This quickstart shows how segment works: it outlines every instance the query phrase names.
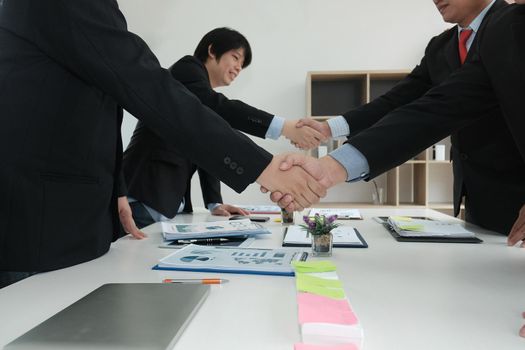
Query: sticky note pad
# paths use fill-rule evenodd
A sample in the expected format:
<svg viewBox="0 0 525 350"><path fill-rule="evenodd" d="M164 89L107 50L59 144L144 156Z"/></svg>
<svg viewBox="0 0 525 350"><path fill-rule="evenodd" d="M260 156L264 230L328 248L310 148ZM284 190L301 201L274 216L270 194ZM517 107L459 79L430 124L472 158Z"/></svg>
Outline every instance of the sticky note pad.
<svg viewBox="0 0 525 350"><path fill-rule="evenodd" d="M296 282L298 291L306 292L331 298L337 299L341 299L345 298L344 290L341 288L331 288L317 285L313 284L308 281L297 279Z"/></svg>
<svg viewBox="0 0 525 350"><path fill-rule="evenodd" d="M309 261L307 262L295 261L291 263L294 267L296 272L300 273L317 272L327 272L336 270L336 266L330 261Z"/></svg>
<svg viewBox="0 0 525 350"><path fill-rule="evenodd" d="M425 226L417 224L409 225L402 224L397 226L402 230L409 231L423 231Z"/></svg>
<svg viewBox="0 0 525 350"><path fill-rule="evenodd" d="M342 288L342 284L340 280L334 279L329 279L312 276L308 274L302 273L297 273L296 275L296 279L309 284L323 287L334 288Z"/></svg>
<svg viewBox="0 0 525 350"><path fill-rule="evenodd" d="M401 216L392 216L391 218L396 221L404 221L408 222L412 221L412 218L411 217Z"/></svg>
<svg viewBox="0 0 525 350"><path fill-rule="evenodd" d="M324 323L344 325L354 325L358 324L358 320L346 299L338 300L333 299L308 293L299 293L297 301L298 303L298 317L300 325L307 323Z"/></svg>

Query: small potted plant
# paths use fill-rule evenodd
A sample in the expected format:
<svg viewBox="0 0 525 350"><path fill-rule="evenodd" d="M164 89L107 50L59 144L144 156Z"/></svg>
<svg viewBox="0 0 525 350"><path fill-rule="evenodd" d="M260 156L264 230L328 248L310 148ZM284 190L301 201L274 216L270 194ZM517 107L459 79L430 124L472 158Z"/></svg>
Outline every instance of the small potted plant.
<svg viewBox="0 0 525 350"><path fill-rule="evenodd" d="M341 225L334 222L337 220L337 215L327 216L316 214L313 218L306 216L302 216L305 224L300 226L309 233L308 234L312 236L312 252L313 256L331 256L332 252L333 237L332 236L331 230Z"/></svg>

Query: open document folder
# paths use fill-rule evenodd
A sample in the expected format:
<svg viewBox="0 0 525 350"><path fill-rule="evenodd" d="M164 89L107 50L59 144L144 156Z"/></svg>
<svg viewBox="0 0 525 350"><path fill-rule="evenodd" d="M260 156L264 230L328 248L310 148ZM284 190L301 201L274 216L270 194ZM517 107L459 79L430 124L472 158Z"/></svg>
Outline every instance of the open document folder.
<svg viewBox="0 0 525 350"><path fill-rule="evenodd" d="M361 220L363 219L359 209L341 208L311 208L308 216L313 216L316 214L323 215L327 216L336 215L338 220Z"/></svg>
<svg viewBox="0 0 525 350"><path fill-rule="evenodd" d="M275 249L228 247L201 246L191 244L161 259L153 269L160 270L178 270L187 271L210 272L239 273L293 276L295 271L292 266L292 262L297 261L306 261L308 253L301 250L285 248Z"/></svg>
<svg viewBox="0 0 525 350"><path fill-rule="evenodd" d="M203 222L195 223L186 223L162 222L162 232L165 240L180 240L206 238L224 237L233 236L250 236L260 234L270 234L271 232L259 224L252 222L248 219L242 219L244 220Z"/></svg>
<svg viewBox="0 0 525 350"><path fill-rule="evenodd" d="M331 231L333 235L333 246L336 247L359 248L367 248L368 246L366 242L359 232L355 228L348 226L339 226ZM283 246L311 247L312 243L312 237L305 229L298 225L292 225L285 228L285 232L282 245Z"/></svg>
<svg viewBox="0 0 525 350"><path fill-rule="evenodd" d="M483 241L476 237L474 233L466 229L460 224L439 221L400 216L392 216L388 218L385 226L388 228L396 240L400 241L425 242L446 242L469 243L480 243Z"/></svg>

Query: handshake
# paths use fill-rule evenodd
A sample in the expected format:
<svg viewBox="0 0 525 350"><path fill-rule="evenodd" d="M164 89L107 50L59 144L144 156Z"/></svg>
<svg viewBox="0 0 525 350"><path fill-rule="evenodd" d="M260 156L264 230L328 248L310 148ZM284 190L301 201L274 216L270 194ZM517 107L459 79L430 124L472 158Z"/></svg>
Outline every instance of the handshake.
<svg viewBox="0 0 525 350"><path fill-rule="evenodd" d="M328 188L345 181L348 175L346 169L338 162L328 155L318 159L301 154L290 153L274 156L271 162L256 180L260 186L263 193L271 192L270 199L288 211L301 211L305 208L319 202L320 198L324 197ZM310 119L302 119L292 125L295 130L290 130L290 124L284 126L283 135L290 139L293 144L300 148L310 148L318 146L320 142L331 137L331 132L327 122L320 122ZM303 138L289 137L294 133L303 135Z"/></svg>

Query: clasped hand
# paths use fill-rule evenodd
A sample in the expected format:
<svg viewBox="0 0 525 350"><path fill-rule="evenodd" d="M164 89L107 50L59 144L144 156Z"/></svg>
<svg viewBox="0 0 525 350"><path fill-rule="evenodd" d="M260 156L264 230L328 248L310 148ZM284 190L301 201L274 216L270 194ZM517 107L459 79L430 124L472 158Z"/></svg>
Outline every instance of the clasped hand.
<svg viewBox="0 0 525 350"><path fill-rule="evenodd" d="M270 168L275 180L270 183L266 177L261 176L257 181L261 186L261 191L264 193L271 192L271 200L288 211L301 211L305 208L319 202L320 199L326 195L326 190L338 183L345 181L347 177L346 170L336 161L332 157L328 156L318 159L300 154L291 153L275 156L271 163L263 173L264 174Z"/></svg>
<svg viewBox="0 0 525 350"><path fill-rule="evenodd" d="M311 149L319 146L321 142L328 140L331 136L331 131L326 122L320 122L310 118L305 118L297 120L287 120L284 124L282 133L295 147L306 150L307 149Z"/></svg>

